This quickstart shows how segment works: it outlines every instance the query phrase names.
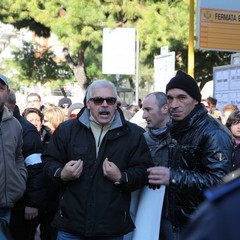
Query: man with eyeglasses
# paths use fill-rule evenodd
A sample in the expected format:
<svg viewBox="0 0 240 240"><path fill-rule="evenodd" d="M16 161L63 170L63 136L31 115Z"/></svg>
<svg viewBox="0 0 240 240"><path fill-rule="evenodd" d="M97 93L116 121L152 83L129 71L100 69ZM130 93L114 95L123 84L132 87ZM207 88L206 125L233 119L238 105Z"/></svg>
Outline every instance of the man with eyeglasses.
<svg viewBox="0 0 240 240"><path fill-rule="evenodd" d="M41 96L39 94L35 93L31 93L27 95L27 108L36 108L42 111L44 107L42 104Z"/></svg>
<svg viewBox="0 0 240 240"><path fill-rule="evenodd" d="M52 136L49 145L48 150L43 154L42 158L45 163L45 171L51 179L61 185L63 190L61 193L58 212L53 223L58 229L58 240L74 239L83 240L88 239L97 240L122 240L124 235L134 229L134 225L130 216L129 209L131 198L131 192L146 185L148 181L147 168L153 165L147 144L143 135L144 130L140 127L125 120L121 111L117 106L117 92L115 87L112 83L105 80L96 80L88 87L86 97L86 107L82 109L78 117L67 121L61 124Z"/></svg>

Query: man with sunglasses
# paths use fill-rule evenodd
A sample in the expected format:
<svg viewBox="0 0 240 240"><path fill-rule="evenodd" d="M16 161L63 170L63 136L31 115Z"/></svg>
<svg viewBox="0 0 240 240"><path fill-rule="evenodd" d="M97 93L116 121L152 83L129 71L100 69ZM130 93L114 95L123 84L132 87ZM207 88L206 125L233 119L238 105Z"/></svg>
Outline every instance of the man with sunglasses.
<svg viewBox="0 0 240 240"><path fill-rule="evenodd" d="M148 181L147 168L153 165L147 144L143 135L144 130L140 127L125 120L121 111L117 106L117 92L115 87L112 83L105 80L96 80L88 87L86 97L86 106L82 109L77 118L69 120L60 125L53 135L49 144L48 150L43 154L42 158L45 163L45 170L48 175L54 181L61 185L63 190L61 194L58 212L53 223L58 229L58 240L74 239L83 240L87 239L110 240L122 240L124 235L129 232L133 231L134 225L130 216L129 209L131 198L131 192L146 185Z"/></svg>

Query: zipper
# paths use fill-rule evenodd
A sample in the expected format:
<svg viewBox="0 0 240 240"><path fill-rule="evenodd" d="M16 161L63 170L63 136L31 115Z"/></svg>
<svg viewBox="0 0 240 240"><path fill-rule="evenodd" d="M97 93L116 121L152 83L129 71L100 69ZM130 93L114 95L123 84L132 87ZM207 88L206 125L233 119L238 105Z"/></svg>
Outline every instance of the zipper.
<svg viewBox="0 0 240 240"><path fill-rule="evenodd" d="M100 134L98 140L98 145L97 145L99 149L99 147L101 142L101 138L103 131L103 126L102 126Z"/></svg>

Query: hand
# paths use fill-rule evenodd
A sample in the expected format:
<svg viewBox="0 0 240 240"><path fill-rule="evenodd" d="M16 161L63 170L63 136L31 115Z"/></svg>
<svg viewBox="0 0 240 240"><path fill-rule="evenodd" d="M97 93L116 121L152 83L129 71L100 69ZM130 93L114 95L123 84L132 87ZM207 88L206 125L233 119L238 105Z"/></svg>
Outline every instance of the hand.
<svg viewBox="0 0 240 240"><path fill-rule="evenodd" d="M161 167L157 166L158 167L152 167L147 169L148 174L149 172L148 178L149 184L152 185L164 185L168 186L169 185L170 177L170 172L169 168L165 167Z"/></svg>
<svg viewBox="0 0 240 240"><path fill-rule="evenodd" d="M63 181L67 181L77 179L79 178L82 172L83 168L83 161L79 159L80 160L72 160L67 163L62 170L60 176Z"/></svg>
<svg viewBox="0 0 240 240"><path fill-rule="evenodd" d="M121 177L121 172L117 166L112 162L108 161L108 158L106 158L103 163L103 173L106 178L113 182L120 181Z"/></svg>
<svg viewBox="0 0 240 240"><path fill-rule="evenodd" d="M25 219L27 220L31 220L38 216L38 208L35 208L26 206L25 209Z"/></svg>

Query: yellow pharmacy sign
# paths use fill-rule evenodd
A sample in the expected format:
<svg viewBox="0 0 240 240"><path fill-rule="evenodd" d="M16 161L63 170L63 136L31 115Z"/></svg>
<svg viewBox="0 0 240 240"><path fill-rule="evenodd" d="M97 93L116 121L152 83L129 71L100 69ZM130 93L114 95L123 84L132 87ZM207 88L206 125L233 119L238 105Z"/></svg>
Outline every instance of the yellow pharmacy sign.
<svg viewBox="0 0 240 240"><path fill-rule="evenodd" d="M205 8L201 8L200 19L200 26L199 47L202 49L218 50L227 51L240 51L240 11L230 11L215 9Z"/></svg>

